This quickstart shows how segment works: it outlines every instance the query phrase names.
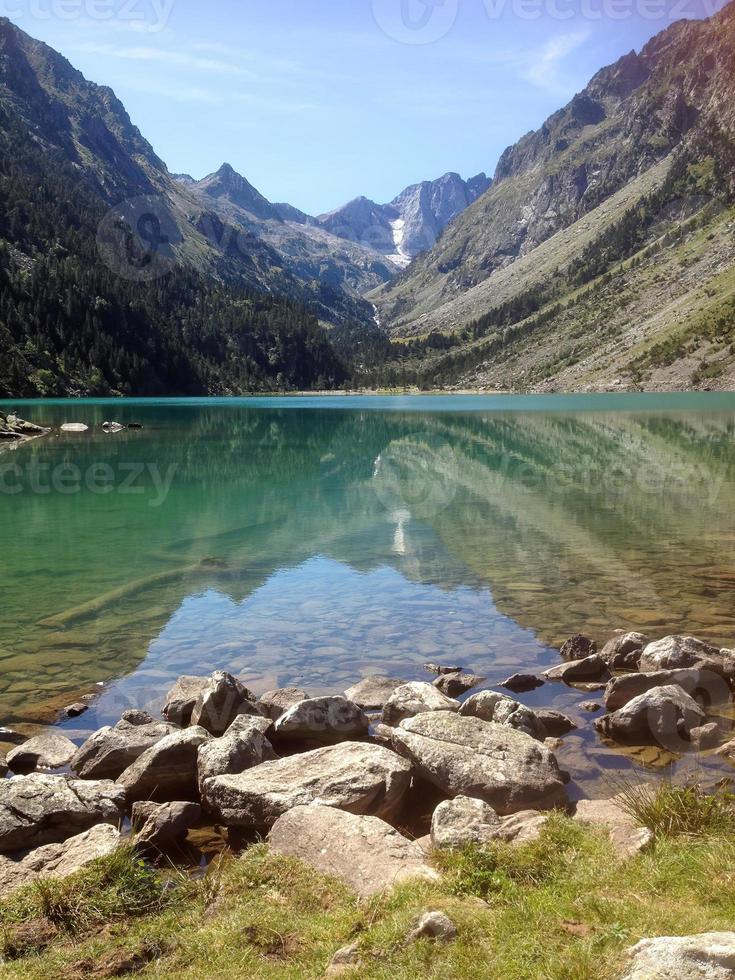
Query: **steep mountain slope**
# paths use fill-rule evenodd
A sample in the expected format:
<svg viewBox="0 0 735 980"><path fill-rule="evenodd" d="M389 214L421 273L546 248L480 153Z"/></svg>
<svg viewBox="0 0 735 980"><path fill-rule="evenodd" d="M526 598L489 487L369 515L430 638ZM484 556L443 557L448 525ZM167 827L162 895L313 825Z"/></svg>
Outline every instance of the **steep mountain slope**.
<svg viewBox="0 0 735 980"><path fill-rule="evenodd" d="M396 264L405 267L417 256L433 246L442 230L490 187L491 182L484 173L465 182L458 174L449 173L436 180L423 182L407 188L389 204L380 205L362 196L337 209L318 218L318 223L332 234L350 241L363 244L387 256Z"/></svg>
<svg viewBox="0 0 735 980"><path fill-rule="evenodd" d="M228 227L173 180L111 91L89 83L60 56L0 18L0 395L21 396L78 393L203 393L334 384L344 380L344 370L313 315L298 302L304 293L295 277L283 270L281 256L254 236Z"/></svg>
<svg viewBox="0 0 735 980"><path fill-rule="evenodd" d="M619 63L598 73L584 92L502 156L492 189L448 227L432 251L417 260L408 272L373 297L384 323L396 337L417 338L397 351L403 372L415 373L421 382L520 387L703 384L718 372L699 366L712 355L710 342L689 344L689 365L660 376L639 359L638 346L654 346L675 326L679 308L663 311L657 280L669 273L671 297L686 298L687 318L710 320L731 295L725 279L732 268L730 211L735 187L735 10L732 4L708 22L679 22ZM594 297L609 289L604 318L596 315ZM726 384L728 354L719 352L724 367L718 383ZM666 261L682 242L687 245L674 264Z"/></svg>

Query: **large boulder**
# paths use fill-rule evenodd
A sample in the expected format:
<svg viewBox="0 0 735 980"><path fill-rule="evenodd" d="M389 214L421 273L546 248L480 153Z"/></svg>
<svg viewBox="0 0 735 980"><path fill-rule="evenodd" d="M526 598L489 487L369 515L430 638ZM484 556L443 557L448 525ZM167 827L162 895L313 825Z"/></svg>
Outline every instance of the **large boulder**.
<svg viewBox="0 0 735 980"><path fill-rule="evenodd" d="M71 761L71 770L81 778L90 779L115 779L144 752L178 729L173 725L153 721L141 724L134 724L126 720L122 720L113 727L105 727L92 734L75 753Z"/></svg>
<svg viewBox="0 0 735 980"><path fill-rule="evenodd" d="M76 752L76 745L64 735L52 731L32 738L8 753L6 760L8 768L15 772L27 772L34 769L58 769L68 764Z"/></svg>
<svg viewBox="0 0 735 980"><path fill-rule="evenodd" d="M130 801L153 800L160 802L192 799L198 794L197 765L199 747L212 739L211 735L201 727L196 726L170 734L144 752L118 777L117 782L125 791Z"/></svg>
<svg viewBox="0 0 735 980"><path fill-rule="evenodd" d="M382 720L385 725L395 726L405 719L427 712L458 712L460 705L457 701L447 697L430 684L419 682L411 682L397 688L385 704L382 715Z"/></svg>
<svg viewBox="0 0 735 980"><path fill-rule="evenodd" d="M227 825L249 828L265 828L273 825L280 815L295 807L316 802L360 815L370 815L389 819L398 811L411 779L412 768L408 762L389 750L377 745L346 742L260 765L239 775L218 776L205 781L202 790L203 801L210 812Z"/></svg>
<svg viewBox="0 0 735 980"><path fill-rule="evenodd" d="M623 980L731 980L735 975L735 932L714 932L684 937L665 937L643 940L628 950L630 966Z"/></svg>
<svg viewBox="0 0 735 980"><path fill-rule="evenodd" d="M185 675L179 678L174 686L169 692L162 712L165 719L170 722L181 727L187 727L190 723L193 710L200 695L209 683L209 678Z"/></svg>
<svg viewBox="0 0 735 980"><path fill-rule="evenodd" d="M199 786L202 787L206 779L221 775L241 773L267 761L272 761L278 758L270 742L258 728L252 727L248 730L232 730L220 738L205 742L199 747L197 765Z"/></svg>
<svg viewBox="0 0 735 980"><path fill-rule="evenodd" d="M300 688L292 687L287 687L266 692L261 697L259 702L265 713L271 721L275 721L288 709L299 702L309 698L308 693Z"/></svg>
<svg viewBox="0 0 735 980"><path fill-rule="evenodd" d="M605 690L605 703L608 711L614 711L624 706L635 698L653 689L674 684L678 686L704 704L713 705L728 703L731 699L731 690L729 684L717 673L711 670L696 668L659 671L647 674L629 674L614 678L609 682Z"/></svg>
<svg viewBox="0 0 735 980"><path fill-rule="evenodd" d="M135 846L139 854L154 857L165 853L172 848L179 846L185 842L188 832L201 818L201 806L190 802L173 802L158 806L150 814L136 835Z"/></svg>
<svg viewBox="0 0 735 980"><path fill-rule="evenodd" d="M440 803L434 812L431 825L431 843L438 850L461 849L470 845L483 845L496 838L501 825L501 819L490 805L481 800L461 795Z"/></svg>
<svg viewBox="0 0 735 980"><path fill-rule="evenodd" d="M191 714L191 725L201 727L216 737L223 735L239 714L261 714L265 711L257 705L255 696L234 676L224 671L215 671L199 694Z"/></svg>
<svg viewBox="0 0 735 980"><path fill-rule="evenodd" d="M450 698L457 698L483 683L487 679L484 677L468 673L457 672L441 675L433 682L433 686Z"/></svg>
<svg viewBox="0 0 735 980"><path fill-rule="evenodd" d="M69 780L64 777L36 773L0 781L0 853L6 853L64 841L100 823L118 824L124 815L125 805L125 793L123 788L109 781L93 781Z"/></svg>
<svg viewBox="0 0 735 980"><path fill-rule="evenodd" d="M275 738L279 741L302 741L307 740L327 744L365 737L369 730L369 720L363 711L354 703L341 696L310 699L299 702L287 710L275 723Z"/></svg>
<svg viewBox="0 0 735 980"><path fill-rule="evenodd" d="M120 845L122 839L118 830L110 824L98 824L90 829L61 843L54 843L8 856L0 855L0 895L6 895L17 888L25 886L37 880L50 878L61 879L73 874L93 861L113 853Z"/></svg>
<svg viewBox="0 0 735 980"><path fill-rule="evenodd" d="M550 751L528 735L507 726L444 712L431 712L404 721L392 733L393 748L411 761L419 775L450 796L465 795L484 800L502 815L529 809L546 810L566 803L565 783L569 778L560 771L556 758Z"/></svg>
<svg viewBox="0 0 735 980"><path fill-rule="evenodd" d="M622 806L619 800L614 798L606 800L583 800L576 804L574 816L575 821L585 824L604 827L608 833L615 852L620 860L624 861L640 853L653 842L653 834L649 829L638 824Z"/></svg>
<svg viewBox="0 0 735 980"><path fill-rule="evenodd" d="M603 660L607 663L611 670L639 670L642 649L652 641L646 635L638 632L630 632L615 636L605 644L600 654Z"/></svg>
<svg viewBox="0 0 735 980"><path fill-rule="evenodd" d="M460 707L459 714L463 717L474 717L486 722L492 722L510 727L523 732L538 740L542 741L549 736L546 729L533 710L506 696L493 692L485 691L471 697Z"/></svg>
<svg viewBox="0 0 735 980"><path fill-rule="evenodd" d="M591 682L607 682L610 677L610 672L607 664L600 655L594 654L584 659L569 661L546 670L543 676L548 680L561 681L568 684Z"/></svg>
<svg viewBox="0 0 735 980"><path fill-rule="evenodd" d="M697 667L704 667L725 673L728 666L728 676L732 676L733 666L731 657L723 655L720 649L690 636L672 635L648 644L642 651L639 667L641 672L649 672Z"/></svg>
<svg viewBox="0 0 735 980"><path fill-rule="evenodd" d="M372 675L365 678L344 692L344 696L364 710L381 710L393 694L396 689L404 685L407 681L381 676Z"/></svg>
<svg viewBox="0 0 735 980"><path fill-rule="evenodd" d="M662 746L685 739L689 740L692 729L702 725L706 718L705 714L699 706L681 687L671 685L653 689L634 699L622 708L595 721L595 726L603 735L620 740L654 737Z"/></svg>
<svg viewBox="0 0 735 980"><path fill-rule="evenodd" d="M404 837L387 823L377 817L357 815L321 805L312 805L293 808L277 820L268 837L270 848L274 853L298 859L320 872L339 878L362 898L368 898L410 878L438 879L438 874L426 864L423 852L416 843Z"/></svg>

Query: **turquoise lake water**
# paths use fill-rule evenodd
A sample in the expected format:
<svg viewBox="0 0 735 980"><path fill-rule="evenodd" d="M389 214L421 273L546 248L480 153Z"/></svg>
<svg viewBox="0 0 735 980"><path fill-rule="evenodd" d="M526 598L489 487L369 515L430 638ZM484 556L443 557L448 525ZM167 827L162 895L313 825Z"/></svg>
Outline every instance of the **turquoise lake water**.
<svg viewBox="0 0 735 980"><path fill-rule="evenodd" d="M86 434L53 434L0 454L0 725L40 721L48 709L104 683L96 709L69 728L76 735L116 717L127 704L154 704L180 674L224 668L240 674L255 691L293 683L315 692L340 691L368 672L426 680L425 660L461 663L496 684L518 669L538 671L558 661L557 646L572 632L586 632L603 644L616 628L639 629L653 637L688 631L723 646L735 646L735 395L512 397L453 396L22 402L0 404L42 424L83 421L92 427ZM580 784L600 779L603 771L636 764L661 765L667 759L651 750L621 752L598 741L578 705L591 695L549 684L523 701L568 709L584 727L565 742L562 758ZM99 427L107 419L140 422L144 428L107 436Z"/></svg>

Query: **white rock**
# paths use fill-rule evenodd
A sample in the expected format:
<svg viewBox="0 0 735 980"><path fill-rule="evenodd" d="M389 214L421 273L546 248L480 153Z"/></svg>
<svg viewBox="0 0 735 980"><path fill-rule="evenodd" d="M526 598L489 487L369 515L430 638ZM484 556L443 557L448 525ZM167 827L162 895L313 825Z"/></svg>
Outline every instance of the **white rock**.
<svg viewBox="0 0 735 980"><path fill-rule="evenodd" d="M714 932L685 937L665 937L643 940L627 952L632 964L623 980L732 980L735 976L735 932Z"/></svg>

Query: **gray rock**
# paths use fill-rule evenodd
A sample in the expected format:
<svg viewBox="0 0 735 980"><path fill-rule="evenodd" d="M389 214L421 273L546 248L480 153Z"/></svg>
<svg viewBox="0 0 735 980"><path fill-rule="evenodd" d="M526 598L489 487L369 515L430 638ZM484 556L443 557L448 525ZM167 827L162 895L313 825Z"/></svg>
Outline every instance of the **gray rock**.
<svg viewBox="0 0 735 980"><path fill-rule="evenodd" d="M344 692L344 696L364 710L381 710L393 694L396 689L404 685L407 681L381 676L368 676L355 685Z"/></svg>
<svg viewBox="0 0 735 980"><path fill-rule="evenodd" d="M74 433L83 433L89 431L89 426L83 423L64 423L60 426L61 432Z"/></svg>
<svg viewBox="0 0 735 980"><path fill-rule="evenodd" d="M603 648L600 655L612 670L638 670L643 649L651 642L648 636L638 632L630 632L613 637Z"/></svg>
<svg viewBox="0 0 735 980"><path fill-rule="evenodd" d="M61 715L66 718L76 718L81 716L89 710L89 705L85 704L81 702L77 702L64 708Z"/></svg>
<svg viewBox="0 0 735 980"><path fill-rule="evenodd" d="M719 932L683 937L665 937L643 940L627 951L631 965L623 980L731 980L735 975L735 932Z"/></svg>
<svg viewBox="0 0 735 980"><path fill-rule="evenodd" d="M61 843L46 844L33 850L16 853L10 856L0 855L0 895L4 896L39 879L62 879L80 870L93 861L113 853L120 845L122 839L118 829L108 824L98 824L90 829Z"/></svg>
<svg viewBox="0 0 735 980"><path fill-rule="evenodd" d="M596 642L581 634L575 634L566 641L562 646L559 653L564 661L577 661L586 659L597 653L597 646Z"/></svg>
<svg viewBox="0 0 735 980"><path fill-rule="evenodd" d="M130 709L122 713L121 721L126 722L130 725L137 726L156 724L156 720L147 711L139 709ZM171 730L174 730L172 725Z"/></svg>
<svg viewBox="0 0 735 980"><path fill-rule="evenodd" d="M125 794L122 788L109 781L93 781L69 780L64 777L36 773L0 781L0 854L63 841L100 823L118 824L124 814Z"/></svg>
<svg viewBox="0 0 735 980"><path fill-rule="evenodd" d="M356 815L326 806L312 805L293 808L277 820L268 837L270 848L274 853L298 859L322 873L337 877L362 898L368 898L410 878L438 879L438 874L427 866L422 849L403 836L387 823L377 817Z"/></svg>
<svg viewBox="0 0 735 980"><path fill-rule="evenodd" d="M547 737L546 729L533 710L506 696L494 692L486 691L470 697L460 708L459 714L463 717L474 717L486 722L492 722L510 727L526 733L535 739L542 741Z"/></svg>
<svg viewBox="0 0 735 980"><path fill-rule="evenodd" d="M76 746L71 740L57 732L48 732L33 738L14 749L7 756L6 761L8 768L15 772L24 772L35 769L59 769L66 765L70 762L77 750Z"/></svg>
<svg viewBox="0 0 735 980"><path fill-rule="evenodd" d="M552 668L544 672L544 676L549 680L557 680L569 684L580 682L600 682L609 680L610 673L607 665L600 655L595 654L582 660L570 661Z"/></svg>
<svg viewBox="0 0 735 980"><path fill-rule="evenodd" d="M465 673L451 673L439 676L433 683L436 688L448 697L452 698L456 698L464 694L483 683L487 678Z"/></svg>
<svg viewBox="0 0 735 980"><path fill-rule="evenodd" d="M271 744L262 732L254 727L250 729L230 731L219 739L213 739L201 745L198 752L198 781L200 790L206 779L221 775L241 773L266 761L272 761L278 758Z"/></svg>
<svg viewBox="0 0 735 980"><path fill-rule="evenodd" d="M90 779L116 779L141 755L168 735L178 730L172 725L160 722L155 722L144 724L132 724L128 721L122 720L113 727L102 728L89 737L86 741L75 753L71 761L71 770L81 778Z"/></svg>
<svg viewBox="0 0 735 980"><path fill-rule="evenodd" d="M134 831L140 830L147 821L163 804L147 801L138 801L133 803L131 810L131 824Z"/></svg>
<svg viewBox="0 0 735 980"><path fill-rule="evenodd" d="M358 943L354 943L338 950L331 959L326 971L325 976L335 976L352 971L361 966L362 962L360 952L360 948Z"/></svg>
<svg viewBox="0 0 735 980"><path fill-rule="evenodd" d="M241 774L215 777L204 782L202 794L206 808L226 825L250 828L271 827L281 815L297 806L319 803L360 815L371 815L389 819L397 813L410 783L412 771L410 763L389 750L377 745L346 742L260 765Z"/></svg>
<svg viewBox="0 0 735 980"><path fill-rule="evenodd" d="M239 714L260 714L261 711L257 705L255 696L234 676L224 671L215 671L199 694L191 714L191 725L201 727L216 737L223 735Z"/></svg>
<svg viewBox="0 0 735 980"><path fill-rule="evenodd" d="M411 682L397 688L383 707L382 720L385 725L394 726L407 718L413 717L421 713L446 712L457 712L460 706L458 701L446 697L432 685L421 682Z"/></svg>
<svg viewBox="0 0 735 980"><path fill-rule="evenodd" d="M502 816L527 809L549 809L566 802L565 782L569 779L560 770L553 754L528 735L507 726L444 712L431 712L404 721L392 734L394 749L412 762L418 774L450 796L465 795L484 800Z"/></svg>
<svg viewBox="0 0 735 980"><path fill-rule="evenodd" d="M168 693L166 703L163 709L163 715L166 720L182 727L187 727L190 723L193 710L199 696L207 686L210 678L185 675L179 678L174 686Z"/></svg>
<svg viewBox="0 0 735 980"><path fill-rule="evenodd" d="M125 791L130 801L153 800L160 802L191 799L198 793L197 768L198 747L211 740L211 735L201 727L195 727L175 732L165 737L140 755L118 778L117 782Z"/></svg>
<svg viewBox="0 0 735 980"><path fill-rule="evenodd" d="M201 807L197 804L189 802L172 802L156 807L137 833L135 841L136 850L142 855L149 856L164 854L169 850L185 842L188 832L201 818Z"/></svg>
<svg viewBox="0 0 735 980"><path fill-rule="evenodd" d="M522 673L516 673L503 682L500 686L514 693L528 693L544 685L545 681L534 675Z"/></svg>
<svg viewBox="0 0 735 980"><path fill-rule="evenodd" d="M483 845L494 839L501 825L501 819L490 805L478 799L460 795L451 800L440 803L434 812L431 825L431 841L434 848L441 850L461 849L470 845Z"/></svg>
<svg viewBox="0 0 735 980"><path fill-rule="evenodd" d="M456 939L458 930L450 918L441 912L430 912L423 915L419 920L416 926L407 936L406 942L410 944L422 939L426 939L444 942L450 942Z"/></svg>
<svg viewBox="0 0 735 980"><path fill-rule="evenodd" d="M275 722L283 713L295 704L303 700L307 700L309 696L307 692L299 688L293 687L289 687L269 691L262 695L259 702L263 707L267 716L270 720Z"/></svg>
<svg viewBox="0 0 735 980"><path fill-rule="evenodd" d="M355 704L342 697L336 696L311 699L299 702L287 710L275 723L275 736L278 741L293 741L310 740L328 744L365 737L369 730L369 720L362 710Z"/></svg>
<svg viewBox="0 0 735 980"><path fill-rule="evenodd" d="M574 730L578 727L574 721L562 713L554 710L546 709L533 709L536 716L543 726L546 732L548 737L560 738Z"/></svg>
<svg viewBox="0 0 735 980"><path fill-rule="evenodd" d="M693 728L690 732L690 738L692 745L700 751L704 751L714 748L720 743L722 736L722 730L720 726L717 722L711 722L704 725Z"/></svg>
<svg viewBox="0 0 735 980"><path fill-rule="evenodd" d="M640 826L627 812L616 798L606 800L584 800L576 804L574 816L575 821L595 826L604 826L608 832L616 855L622 861L628 860L645 850L652 844L654 835L648 828Z"/></svg>
<svg viewBox="0 0 735 980"><path fill-rule="evenodd" d="M608 711L613 711L622 707L635 698L655 688L674 684L680 687L692 696L700 696L705 703L712 705L728 703L731 699L731 690L727 682L717 673L710 670L695 668L687 668L682 670L660 671L648 674L631 674L611 679L605 690L605 701Z"/></svg>
<svg viewBox="0 0 735 980"><path fill-rule="evenodd" d="M653 689L627 703L624 707L595 721L595 725L600 732L610 737L624 740L639 737L654 737L659 743L664 745L680 739L689 739L691 730L704 724L705 715L697 703L676 684Z"/></svg>
<svg viewBox="0 0 735 980"><path fill-rule="evenodd" d="M234 720L223 737L236 733L243 734L249 734L250 732L257 731L268 737L273 731L273 723L269 718L258 715L238 715Z"/></svg>
<svg viewBox="0 0 735 980"><path fill-rule="evenodd" d="M533 810L527 810L505 817L502 821L501 826L496 834L496 839L505 843L519 847L538 839L548 823L548 814Z"/></svg>
<svg viewBox="0 0 735 980"><path fill-rule="evenodd" d="M690 636L672 635L648 644L643 650L640 661L640 671L645 673L657 671L701 667L715 667L723 664L723 658L719 649Z"/></svg>
<svg viewBox="0 0 735 980"><path fill-rule="evenodd" d="M586 701L579 704L580 710L590 713L595 713L603 709L603 707L600 703L592 701Z"/></svg>

